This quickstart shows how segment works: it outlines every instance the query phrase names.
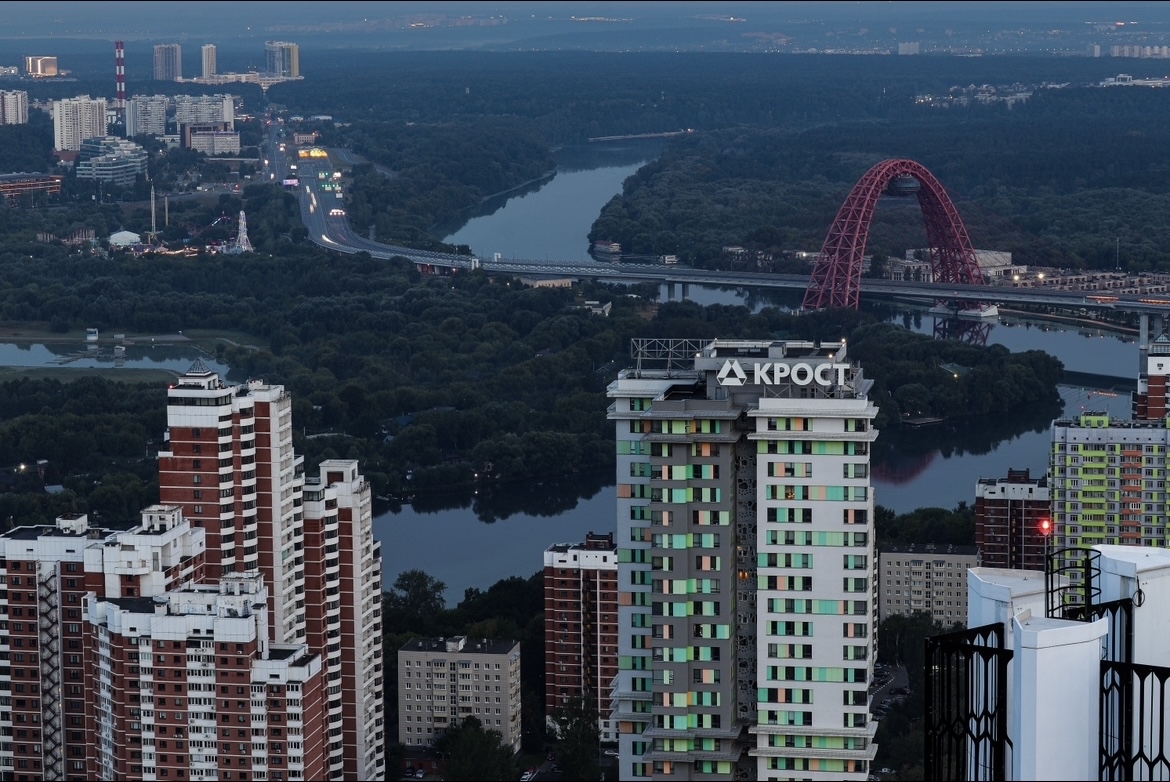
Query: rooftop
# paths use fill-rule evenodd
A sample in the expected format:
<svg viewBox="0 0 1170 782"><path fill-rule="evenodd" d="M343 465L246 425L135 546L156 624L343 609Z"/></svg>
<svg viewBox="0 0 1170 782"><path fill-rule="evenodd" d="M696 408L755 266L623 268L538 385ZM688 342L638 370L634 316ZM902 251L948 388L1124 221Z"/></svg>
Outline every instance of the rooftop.
<svg viewBox="0 0 1170 782"><path fill-rule="evenodd" d="M475 639L470 639L463 636L455 636L450 638L413 638L401 647L400 651L428 652L457 655L462 654L492 654L505 655L510 653L517 645L517 640Z"/></svg>
<svg viewBox="0 0 1170 782"><path fill-rule="evenodd" d="M938 555L974 556L979 554L978 546L968 545L938 544L911 544L903 546L896 545L883 547L878 554L891 554L898 553L913 554Z"/></svg>

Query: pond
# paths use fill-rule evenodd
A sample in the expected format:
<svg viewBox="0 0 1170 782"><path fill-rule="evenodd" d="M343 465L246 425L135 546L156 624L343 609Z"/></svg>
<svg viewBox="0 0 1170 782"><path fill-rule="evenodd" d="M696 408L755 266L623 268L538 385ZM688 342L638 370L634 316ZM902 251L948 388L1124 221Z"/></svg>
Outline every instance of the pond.
<svg viewBox="0 0 1170 782"><path fill-rule="evenodd" d="M194 344L182 343L128 344L121 355L116 354L113 344L61 343L0 343L0 366L13 367L116 368L162 369L183 373L198 359L211 369L226 377L229 370L228 366L199 350Z"/></svg>

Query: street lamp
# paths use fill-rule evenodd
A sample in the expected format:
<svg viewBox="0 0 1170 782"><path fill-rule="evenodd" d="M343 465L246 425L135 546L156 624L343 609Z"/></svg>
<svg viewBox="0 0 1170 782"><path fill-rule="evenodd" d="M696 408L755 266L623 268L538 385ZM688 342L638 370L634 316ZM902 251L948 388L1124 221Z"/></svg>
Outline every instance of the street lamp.
<svg viewBox="0 0 1170 782"><path fill-rule="evenodd" d="M1050 544L1053 532L1051 518L1044 517L1039 520L1039 532L1044 540L1044 561L1046 571L1048 566L1048 559L1050 555Z"/></svg>

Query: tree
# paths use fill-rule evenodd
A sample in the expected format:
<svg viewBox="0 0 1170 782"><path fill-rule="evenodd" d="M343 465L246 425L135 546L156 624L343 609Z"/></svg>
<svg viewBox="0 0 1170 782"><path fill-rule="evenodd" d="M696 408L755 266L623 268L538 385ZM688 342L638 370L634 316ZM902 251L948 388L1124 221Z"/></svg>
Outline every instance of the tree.
<svg viewBox="0 0 1170 782"><path fill-rule="evenodd" d="M503 744L501 735L497 730L485 729L478 718L471 716L451 728L435 743L436 750L447 757L445 779L454 782L480 780L487 782L514 780L519 772L519 765L510 748Z"/></svg>
<svg viewBox="0 0 1170 782"><path fill-rule="evenodd" d="M443 594L446 587L445 583L438 580L421 570L413 569L399 574L391 589L386 592L384 603L387 612L386 625L396 631L426 632L445 608L445 601Z"/></svg>
<svg viewBox="0 0 1170 782"><path fill-rule="evenodd" d="M587 780L597 780L601 779L598 758L600 734L594 696L587 694L572 697L553 713L552 718L560 742L558 746L558 763L566 779Z"/></svg>

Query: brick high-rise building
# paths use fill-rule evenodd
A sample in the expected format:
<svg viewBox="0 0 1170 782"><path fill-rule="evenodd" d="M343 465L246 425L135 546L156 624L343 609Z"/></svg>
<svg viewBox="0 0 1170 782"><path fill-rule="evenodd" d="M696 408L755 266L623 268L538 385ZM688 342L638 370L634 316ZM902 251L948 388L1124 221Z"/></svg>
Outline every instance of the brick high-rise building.
<svg viewBox="0 0 1170 782"><path fill-rule="evenodd" d="M142 524L126 532L116 532L90 527L84 514L59 517L56 524L16 528L0 535L0 576L8 588L0 593L0 615L7 617L7 632L0 636L0 706L0 770L0 780L94 780L95 701L86 694L91 691L93 641L86 620L87 596L136 599L147 598L203 579L204 535L185 524L177 508L151 506L142 512Z"/></svg>
<svg viewBox="0 0 1170 782"><path fill-rule="evenodd" d="M1133 418L1141 420L1164 420L1168 412L1167 393L1167 382L1170 375L1170 336L1162 332L1140 350L1143 363L1139 370L1138 387L1133 396Z"/></svg>
<svg viewBox="0 0 1170 782"><path fill-rule="evenodd" d="M307 478L304 491L304 529L309 640L311 647L324 650L330 687L341 687L339 692L329 694L331 728L339 728L327 748L332 768L340 763L346 779L380 779L385 773L384 744L384 683L381 614L381 545L373 539L371 486L358 471L356 460L326 460L319 465L320 476Z"/></svg>
<svg viewBox="0 0 1170 782"><path fill-rule="evenodd" d="M253 380L242 386L229 386L199 361L168 392L168 449L160 452L160 498L183 509L194 524L208 530L208 568L213 577L259 569L267 586L269 640L274 643L301 644L321 655L326 683L326 778L353 780L381 779L385 774L381 613L381 548L373 538L370 488L352 459L323 462L320 475L306 483L302 459L292 451L292 400L284 388Z"/></svg>
<svg viewBox="0 0 1170 782"><path fill-rule="evenodd" d="M596 535L589 533L583 543L551 545L544 553L545 668L546 712L547 719L571 697L585 695L591 697L598 713L601 741L617 741L616 726L612 719L612 682L617 674L618 622L617 548L612 534Z"/></svg>
<svg viewBox="0 0 1170 782"><path fill-rule="evenodd" d="M1006 478L979 479L976 486L975 512L976 516L976 545L981 555L982 567L1036 570L1043 570L1046 538L1052 534L1052 503L1047 477L1032 479L1029 470L1009 470ZM1046 531L1042 525L1046 519L1050 524Z"/></svg>
<svg viewBox="0 0 1170 782"><path fill-rule="evenodd" d="M275 780L326 780L324 745L328 738L325 722L325 684L320 657L303 644L272 644L268 641L266 588L260 573L225 573L216 584L195 585L149 597L93 598L87 608L95 640L93 673L95 754L94 779Z"/></svg>

